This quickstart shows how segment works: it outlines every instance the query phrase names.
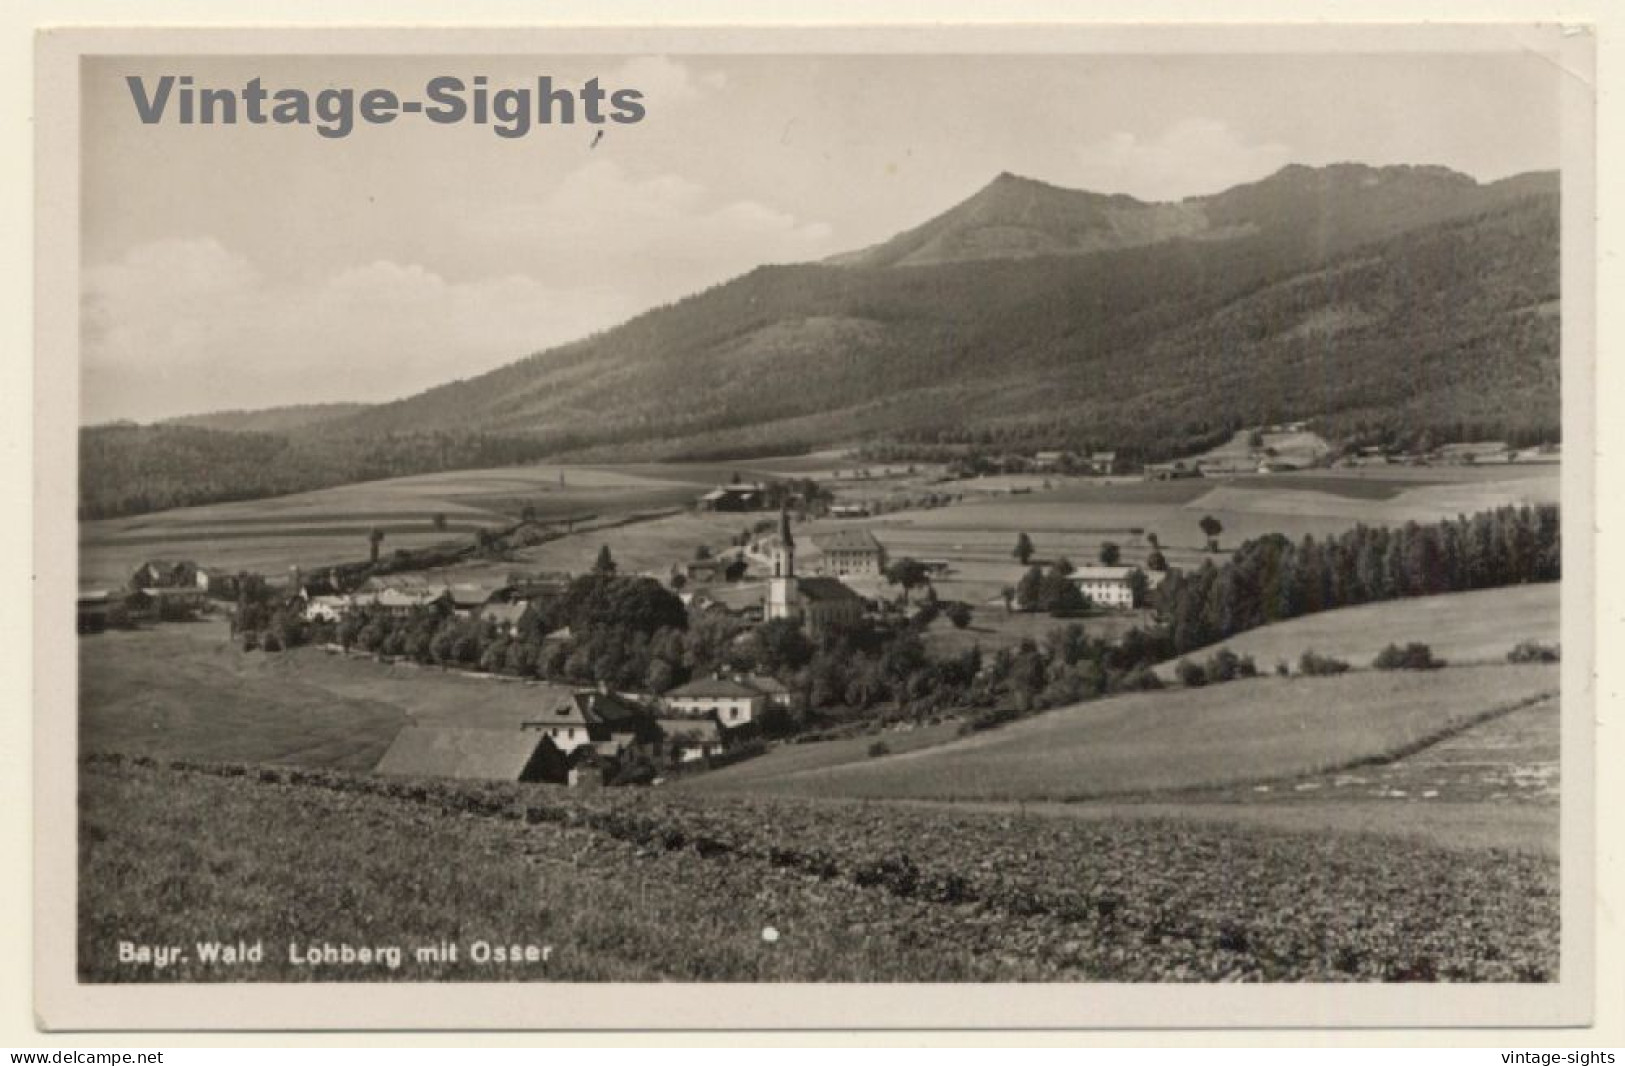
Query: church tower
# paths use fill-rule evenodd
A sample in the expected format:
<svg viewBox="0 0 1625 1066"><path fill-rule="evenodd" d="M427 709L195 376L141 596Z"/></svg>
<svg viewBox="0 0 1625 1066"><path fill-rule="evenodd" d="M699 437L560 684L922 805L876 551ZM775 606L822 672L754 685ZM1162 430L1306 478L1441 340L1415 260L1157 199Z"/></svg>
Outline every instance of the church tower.
<svg viewBox="0 0 1625 1066"><path fill-rule="evenodd" d="M773 551L773 575L769 580L767 600L764 613L766 620L785 619L798 619L801 613L798 591L798 584L794 569L795 545L787 510L781 508L778 542Z"/></svg>

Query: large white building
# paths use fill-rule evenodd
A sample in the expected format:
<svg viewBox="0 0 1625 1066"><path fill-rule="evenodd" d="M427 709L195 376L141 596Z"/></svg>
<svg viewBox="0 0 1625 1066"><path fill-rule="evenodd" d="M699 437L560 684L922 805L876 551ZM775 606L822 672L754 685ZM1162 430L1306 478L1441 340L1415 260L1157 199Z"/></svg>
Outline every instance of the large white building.
<svg viewBox="0 0 1625 1066"><path fill-rule="evenodd" d="M834 576L879 576L884 572L887 558L885 548L868 529L841 529L813 539L820 553L815 562L819 573Z"/></svg>
<svg viewBox="0 0 1625 1066"><path fill-rule="evenodd" d="M1094 606L1123 609L1135 607L1130 575L1138 568L1127 566L1090 565L1078 568L1068 577Z"/></svg>

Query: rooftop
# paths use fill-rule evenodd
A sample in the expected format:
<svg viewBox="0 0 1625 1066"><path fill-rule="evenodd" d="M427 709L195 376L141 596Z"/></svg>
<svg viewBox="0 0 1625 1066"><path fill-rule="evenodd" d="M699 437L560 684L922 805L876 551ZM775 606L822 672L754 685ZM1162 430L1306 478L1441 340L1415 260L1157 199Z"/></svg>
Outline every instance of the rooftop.
<svg viewBox="0 0 1625 1066"><path fill-rule="evenodd" d="M860 601L864 598L838 579L831 577L806 577L799 579L798 591L800 595L808 600L819 602Z"/></svg>
<svg viewBox="0 0 1625 1066"><path fill-rule="evenodd" d="M868 529L847 528L820 535L814 538L814 544L823 551L882 551L882 545Z"/></svg>
<svg viewBox="0 0 1625 1066"><path fill-rule="evenodd" d="M752 686L727 678L708 677L694 680L667 693L669 698L748 698L763 695L762 691Z"/></svg>
<svg viewBox="0 0 1625 1066"><path fill-rule="evenodd" d="M549 743L546 737L529 731L420 726L410 726L401 730L376 767L376 773L419 776L519 781L538 757L540 747Z"/></svg>
<svg viewBox="0 0 1625 1066"><path fill-rule="evenodd" d="M1121 581L1126 580L1135 567L1125 566L1088 565L1078 567L1069 576L1073 581L1086 580L1114 580Z"/></svg>
<svg viewBox="0 0 1625 1066"><path fill-rule="evenodd" d="M710 718L683 719L679 718L664 718L658 720L657 724L668 740L697 741L721 741L721 729L717 722Z"/></svg>

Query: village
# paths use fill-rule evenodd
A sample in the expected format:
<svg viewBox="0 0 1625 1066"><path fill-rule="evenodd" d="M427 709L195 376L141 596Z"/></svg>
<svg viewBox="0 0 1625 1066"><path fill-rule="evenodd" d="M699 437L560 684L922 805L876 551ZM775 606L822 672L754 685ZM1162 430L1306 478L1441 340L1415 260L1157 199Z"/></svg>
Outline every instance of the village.
<svg viewBox="0 0 1625 1066"><path fill-rule="evenodd" d="M794 527L807 521L807 500L782 486L734 480L696 498L695 512L752 516L751 533L726 546L701 545L663 571L617 579L615 562L604 547L590 577L630 585L679 605L687 633L716 632L721 648L703 664L681 656L665 672L639 671L580 682L598 670L577 654L586 643L551 609L580 589L582 574L517 571L479 581L454 580L431 569L394 569L375 552L368 564L290 571L286 577L224 571L191 561L148 560L135 569L124 589L87 589L79 595L79 629L84 634L131 626L206 621L225 624L242 649L275 654L304 644L329 653L504 682L480 695L527 707L513 729L466 728L441 722L404 727L376 766L377 773L567 784L646 783L760 754L765 740L790 738L807 724L811 692L785 684L820 646L833 649L838 636L860 631L881 645L935 623L964 629L977 610L1064 617L1135 613L1163 573L1119 562L1117 545L1105 544L1102 563L1080 566L1037 558L1024 533L1012 546L1002 606L940 601L933 581L952 573L949 559L894 556L869 523L870 504L822 498L819 510L838 527L799 540ZM796 645L789 658L764 656L752 644L764 638Z"/></svg>
<svg viewBox="0 0 1625 1066"><path fill-rule="evenodd" d="M1025 531L1014 536L1002 567L981 565L1004 586L954 586L966 559L904 553L887 547L900 527L875 524L887 501L858 490L871 471L853 468L826 481L732 479L693 498L691 514L746 520L728 544L695 544L690 556L623 576L606 543L587 574L487 567L473 574L446 567L445 546L381 555L375 535L369 560L267 575L178 561L148 560L136 568L123 589L85 589L78 602L80 632L213 619L244 652L279 654L298 647L487 683L476 698L505 707L504 728L462 724L450 713L403 727L376 764L376 773L550 783L563 785L648 784L745 760L776 744L878 728L875 719L845 720L846 708L911 705L928 711L880 718L888 728L906 728L977 710L1016 671L1010 658L1078 619L1099 635L1150 623L1156 590L1170 572L1169 549L1150 529L1100 535L1081 564L1039 553ZM1236 447L1183 462L1122 471L1116 454L1049 452L999 459L1000 473L972 475L970 484L1019 495L1053 483L1121 488L1179 478L1223 479L1269 472L1273 462L1344 468L1396 461L1382 450L1334 455L1300 423L1237 433ZM504 531L478 531L477 549L500 562L506 543L531 543L535 524L523 516ZM1555 460L1555 449L1520 457L1511 448L1432 456L1434 462ZM935 664L919 638L935 630L960 653ZM1218 558L1222 523L1205 515L1199 551ZM965 497L934 492L918 500L929 507ZM948 473L921 472L920 481L940 487ZM1001 649L998 630L1015 633Z"/></svg>

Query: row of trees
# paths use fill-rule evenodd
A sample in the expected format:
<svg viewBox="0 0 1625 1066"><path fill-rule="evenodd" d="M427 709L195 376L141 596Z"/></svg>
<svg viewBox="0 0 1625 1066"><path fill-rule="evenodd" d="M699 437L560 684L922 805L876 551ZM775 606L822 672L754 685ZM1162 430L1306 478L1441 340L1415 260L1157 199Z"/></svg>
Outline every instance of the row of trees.
<svg viewBox="0 0 1625 1066"><path fill-rule="evenodd" d="M1425 526L1414 522L1396 528L1359 526L1337 537L1318 541L1310 535L1296 543L1278 534L1244 542L1223 566L1207 564L1195 572L1172 571L1153 598L1172 655L1224 640L1256 626L1329 609L1399 598L1561 579L1560 515L1556 506L1502 507Z"/></svg>

